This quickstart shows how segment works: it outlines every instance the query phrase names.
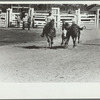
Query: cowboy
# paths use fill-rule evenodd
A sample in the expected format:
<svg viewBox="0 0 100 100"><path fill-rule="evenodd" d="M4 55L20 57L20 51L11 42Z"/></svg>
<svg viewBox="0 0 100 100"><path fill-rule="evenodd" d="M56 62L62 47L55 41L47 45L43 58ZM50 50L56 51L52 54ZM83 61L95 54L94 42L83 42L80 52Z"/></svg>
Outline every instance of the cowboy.
<svg viewBox="0 0 100 100"><path fill-rule="evenodd" d="M81 27L77 25L75 21L75 18L74 20L73 18L71 27L75 26L80 30L84 29L83 28L79 28Z"/></svg>
<svg viewBox="0 0 100 100"><path fill-rule="evenodd" d="M43 31L41 35L41 37L44 37L45 32L44 32L46 28L52 19L53 21L54 19L54 18L51 12L49 10L49 15L46 17L45 22L46 20L46 25L44 26ZM54 26L53 30L54 28L54 37L56 37L56 31Z"/></svg>
<svg viewBox="0 0 100 100"><path fill-rule="evenodd" d="M71 28L75 30L73 31L77 31L75 32L79 34L77 34L78 36L78 44L79 42L81 31L79 31L84 29L84 27L80 27L80 26L76 24L75 20L72 20L72 23Z"/></svg>

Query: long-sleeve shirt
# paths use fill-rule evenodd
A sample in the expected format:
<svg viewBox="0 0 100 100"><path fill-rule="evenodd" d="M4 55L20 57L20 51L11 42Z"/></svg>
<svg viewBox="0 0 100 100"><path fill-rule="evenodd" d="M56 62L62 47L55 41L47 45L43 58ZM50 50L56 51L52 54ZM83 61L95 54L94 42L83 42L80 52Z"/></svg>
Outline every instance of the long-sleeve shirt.
<svg viewBox="0 0 100 100"><path fill-rule="evenodd" d="M45 18L46 23L48 23L53 19L55 18L51 15L51 16L46 17L46 20Z"/></svg>

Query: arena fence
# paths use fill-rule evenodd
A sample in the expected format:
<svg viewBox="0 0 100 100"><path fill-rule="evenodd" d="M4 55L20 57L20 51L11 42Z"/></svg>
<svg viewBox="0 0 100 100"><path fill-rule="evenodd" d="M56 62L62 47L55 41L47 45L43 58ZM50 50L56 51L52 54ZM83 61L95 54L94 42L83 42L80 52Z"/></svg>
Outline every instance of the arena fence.
<svg viewBox="0 0 100 100"><path fill-rule="evenodd" d="M80 15L80 26L86 26L86 29L92 29L96 28L96 15L91 14L93 15L88 14L90 15L86 15L82 14L84 15Z"/></svg>
<svg viewBox="0 0 100 100"><path fill-rule="evenodd" d="M46 12L40 11L42 12L38 11L35 11L34 16L34 23L35 21L34 26L37 27L44 27L44 26L46 22L45 21L46 16L48 16L48 12Z"/></svg>
<svg viewBox="0 0 100 100"><path fill-rule="evenodd" d="M69 23L70 24L71 24L73 19L74 19L74 20L78 25L82 26L86 26L87 30L88 29L98 28L98 18L99 20L98 15L99 15L97 12L97 15L91 14L92 15L88 14L80 14L80 9L76 10L75 14L73 14L61 13L59 8L52 8L51 10L53 15L55 19L55 27L60 28L62 26L62 22L64 21ZM0 27L18 27L18 16L21 13L14 13L13 14L12 9L8 8L10 9L7 9L7 13L1 13L0 16ZM26 27L27 25L27 20L28 16L31 16L31 20L35 19L34 20L35 26L38 27L44 27L44 26L46 22L45 23L45 19L48 15L48 12L46 11L34 11L34 8L30 8L28 13L26 13L25 21ZM19 26L22 27L22 21L20 21L20 25Z"/></svg>
<svg viewBox="0 0 100 100"><path fill-rule="evenodd" d="M61 14L60 17L60 28L62 25L63 20L64 22L68 22L71 26L73 19L77 19L75 18L77 17L73 14ZM77 20L75 20L75 21L76 21Z"/></svg>
<svg viewBox="0 0 100 100"><path fill-rule="evenodd" d="M21 18L18 19L18 18L20 15L20 13L12 13L11 18L12 16L10 23L10 27L22 27L22 23L23 23L20 19ZM28 14L26 12L26 15L24 19L25 23L25 26L27 26L27 24ZM19 20L19 21L20 22L18 26L18 21Z"/></svg>
<svg viewBox="0 0 100 100"><path fill-rule="evenodd" d="M44 27L44 26L46 22L45 21L46 17L50 14L47 12L39 11L35 11L34 16L35 26L38 27ZM59 24L60 20L60 15L59 17L60 9L58 8L52 8L52 10L51 10L53 14L55 21L55 27L59 27L60 23Z"/></svg>

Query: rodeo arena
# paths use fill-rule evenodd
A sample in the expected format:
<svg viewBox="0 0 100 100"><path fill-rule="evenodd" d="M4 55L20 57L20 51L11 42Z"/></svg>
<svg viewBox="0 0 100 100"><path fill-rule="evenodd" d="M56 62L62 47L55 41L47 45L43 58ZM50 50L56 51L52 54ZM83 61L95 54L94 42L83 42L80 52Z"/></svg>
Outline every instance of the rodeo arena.
<svg viewBox="0 0 100 100"><path fill-rule="evenodd" d="M76 9L72 12L69 9L69 13L68 11L63 11L58 7L51 7L50 9L46 10L37 10L33 7L29 6L28 7L24 6L16 6L12 5L11 7L7 8L5 12L1 9L0 12L0 67L0 82L100 82L100 5L97 5L93 7L88 11L86 12L82 12L80 8ZM49 22L46 21L50 18Z"/></svg>

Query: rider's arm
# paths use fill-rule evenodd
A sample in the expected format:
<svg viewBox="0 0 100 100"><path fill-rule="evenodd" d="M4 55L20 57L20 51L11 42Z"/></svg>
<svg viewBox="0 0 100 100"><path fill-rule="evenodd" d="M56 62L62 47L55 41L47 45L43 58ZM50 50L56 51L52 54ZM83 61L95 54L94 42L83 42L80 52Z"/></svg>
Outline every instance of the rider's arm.
<svg viewBox="0 0 100 100"><path fill-rule="evenodd" d="M81 28L81 27L77 25L77 26L79 30L83 30L83 28Z"/></svg>

